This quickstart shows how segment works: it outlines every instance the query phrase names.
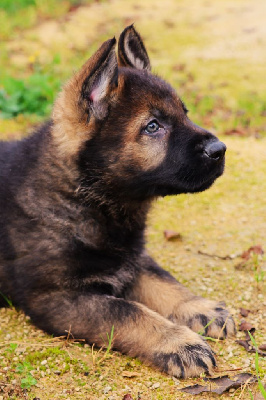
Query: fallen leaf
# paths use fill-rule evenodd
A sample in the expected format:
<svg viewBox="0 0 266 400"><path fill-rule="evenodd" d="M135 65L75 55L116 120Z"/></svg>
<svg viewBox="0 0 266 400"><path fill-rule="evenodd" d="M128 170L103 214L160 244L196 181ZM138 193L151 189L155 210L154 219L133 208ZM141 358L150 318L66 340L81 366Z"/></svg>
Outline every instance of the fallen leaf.
<svg viewBox="0 0 266 400"><path fill-rule="evenodd" d="M180 233L170 230L165 230L164 232L164 236L166 240L170 241L170 240L174 241L175 240L182 240L182 237Z"/></svg>
<svg viewBox="0 0 266 400"><path fill-rule="evenodd" d="M247 352L255 352L255 350L253 346L251 345L250 340L245 339L247 340L242 339L244 340L236 340L236 344L237 343L242 346L244 347Z"/></svg>
<svg viewBox="0 0 266 400"><path fill-rule="evenodd" d="M175 23L169 19L165 20L164 19L164 23L167 28L174 28L175 27Z"/></svg>
<svg viewBox="0 0 266 400"><path fill-rule="evenodd" d="M249 251L254 253L255 254L263 255L264 253L264 251L261 245L254 245L256 246L252 246L249 250Z"/></svg>
<svg viewBox="0 0 266 400"><path fill-rule="evenodd" d="M251 256L251 253L261 255L265 254L262 248L262 246L258 245L256 245L251 247L248 250L243 252L240 256L242 258L246 260L249 260Z"/></svg>
<svg viewBox="0 0 266 400"><path fill-rule="evenodd" d="M248 331L253 335L254 331L255 333L255 328L252 324L245 320L242 320L240 324L239 329L241 331Z"/></svg>
<svg viewBox="0 0 266 400"><path fill-rule="evenodd" d="M122 374L123 377L131 378L139 376L141 376L141 374L137 372L125 371L123 371Z"/></svg>
<svg viewBox="0 0 266 400"><path fill-rule="evenodd" d="M224 132L225 135L232 136L247 136L247 132L242 129L238 128L234 128L236 129L231 129Z"/></svg>
<svg viewBox="0 0 266 400"><path fill-rule="evenodd" d="M133 396L132 398L131 394L126 394L123 398L123 400L133 400Z"/></svg>
<svg viewBox="0 0 266 400"><path fill-rule="evenodd" d="M245 251L239 256L243 259L246 260L246 261L250 259L250 254L249 250Z"/></svg>
<svg viewBox="0 0 266 400"><path fill-rule="evenodd" d="M263 344L258 347L257 351L256 349L251 342L251 340L248 332L250 332L254 338L255 327L254 329L250 331L244 331L245 335L245 337L244 339L236 340L236 344L237 343L245 348L246 351L250 353L256 353L256 351L258 352L258 354L264 357L266 356L266 344Z"/></svg>
<svg viewBox="0 0 266 400"><path fill-rule="evenodd" d="M178 64L174 65L172 69L175 71L184 71L186 69L186 65L184 64Z"/></svg>
<svg viewBox="0 0 266 400"><path fill-rule="evenodd" d="M241 316L246 317L247 317L250 312L250 310L246 309L241 307L240 310L240 312Z"/></svg>
<svg viewBox="0 0 266 400"><path fill-rule="evenodd" d="M261 245L257 245L250 247L248 250L243 252L240 256L240 257L244 260L234 266L235 269L238 270L244 270L247 264L247 261L249 261L251 257L251 254L263 255L264 253L264 251Z"/></svg>
<svg viewBox="0 0 266 400"><path fill-rule="evenodd" d="M216 378L204 378L204 380L208 384L204 386L198 384L196 385L186 387L178 390L188 393L193 394L199 394L203 392L210 392L214 393L221 394L227 391L232 388L238 388L242 385L257 382L257 377L249 373L241 373L230 379L228 375Z"/></svg>
<svg viewBox="0 0 266 400"><path fill-rule="evenodd" d="M223 82L221 82L219 86L221 87L225 87L229 86L229 83L225 81Z"/></svg>

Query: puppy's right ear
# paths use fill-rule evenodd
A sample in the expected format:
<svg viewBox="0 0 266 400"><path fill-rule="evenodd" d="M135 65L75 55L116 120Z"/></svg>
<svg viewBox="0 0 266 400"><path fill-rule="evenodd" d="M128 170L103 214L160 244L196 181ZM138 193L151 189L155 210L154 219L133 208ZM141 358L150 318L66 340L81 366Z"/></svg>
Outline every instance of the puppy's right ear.
<svg viewBox="0 0 266 400"><path fill-rule="evenodd" d="M119 39L118 50L118 57L119 65L122 66L135 68L141 70L146 70L151 71L150 61L145 47L142 39L138 32L137 32L132 24L126 28L124 30L121 34Z"/></svg>
<svg viewBox="0 0 266 400"><path fill-rule="evenodd" d="M118 65L115 50L116 38L105 41L95 54L91 57L65 86L55 104L54 113L54 117L61 115L64 119L68 114L71 119L75 118L81 122L84 118L88 121L93 115L98 120L104 119L107 115L113 92L116 88L118 84Z"/></svg>

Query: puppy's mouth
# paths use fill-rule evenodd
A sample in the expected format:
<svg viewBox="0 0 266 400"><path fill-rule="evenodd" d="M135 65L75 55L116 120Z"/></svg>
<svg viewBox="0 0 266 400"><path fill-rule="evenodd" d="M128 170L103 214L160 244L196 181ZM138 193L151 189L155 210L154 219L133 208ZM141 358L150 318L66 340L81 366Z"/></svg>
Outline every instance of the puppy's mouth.
<svg viewBox="0 0 266 400"><path fill-rule="evenodd" d="M160 193L162 196L171 195L175 195L185 193L195 193L204 191L211 187L217 178L218 178L223 174L224 168L224 162L219 164L219 168L215 168L215 170L210 173L206 175L200 176L193 175L186 179L181 181L179 180L175 183L168 185L159 185L160 189Z"/></svg>
<svg viewBox="0 0 266 400"><path fill-rule="evenodd" d="M195 193L204 191L211 187L215 181L221 174L217 174L216 176L200 184L199 186L191 187L191 189L188 189L187 193Z"/></svg>
<svg viewBox="0 0 266 400"><path fill-rule="evenodd" d="M214 182L218 178L223 174L224 170L224 162L222 162L219 166L219 168L216 168L215 171L205 178L207 179L202 179L198 181L193 182L193 179L191 182L187 182L187 192L190 193L201 192L211 187Z"/></svg>

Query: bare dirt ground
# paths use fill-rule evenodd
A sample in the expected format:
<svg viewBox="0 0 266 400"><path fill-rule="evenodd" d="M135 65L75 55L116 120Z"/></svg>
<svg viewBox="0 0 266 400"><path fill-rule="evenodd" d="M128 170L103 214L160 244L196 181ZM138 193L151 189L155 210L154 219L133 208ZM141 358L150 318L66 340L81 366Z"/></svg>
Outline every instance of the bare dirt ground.
<svg viewBox="0 0 266 400"><path fill-rule="evenodd" d="M3 62L4 68L19 69L21 75L31 61L30 57L37 57L42 64L48 63L58 51L64 66L64 76L70 75L98 45L102 40L120 32L125 25L134 22L145 38L154 68L173 83L177 89L178 71L172 67L185 63L195 76L198 89L203 93L219 92L233 108L244 93L264 94L266 89L265 71L266 59L266 27L265 22L266 4L264 0L209 1L201 0L191 2L168 0L164 1L114 0L81 7L59 20L47 20L30 29L21 32L20 36L7 42L9 59ZM259 346L266 343L265 255L250 251L250 258L241 258L242 253L255 245L266 251L265 233L266 229L266 145L265 132L261 132L261 138L221 136L228 148L226 172L209 191L200 194L159 199L151 211L147 228L147 241L149 251L161 265L197 294L213 299L224 300L234 315L237 327L244 318L256 327L255 338ZM203 382L202 377L188 380L174 379L149 368L138 361L116 353L50 337L35 328L24 314L12 308L0 309L0 399L35 399L46 400L57 399L122 400L124 395L131 394L134 399L150 400L159 399L189 399L197 397L178 391L182 387ZM218 369L216 376L227 374L231 377L240 372L250 372L256 375L255 353L249 353L234 340L245 337L243 332L238 332L237 337L224 341L209 342L217 355ZM257 384L244 386L221 395L206 393L197 396L201 399L261 399ZM25 121L20 119L0 121L4 139L10 132L19 137L19 128L25 131ZM173 230L181 234L181 240L165 241L163 230ZM259 356L259 373L264 384L266 368L265 357ZM29 385L27 390L21 389L22 379L30 380L31 375L37 382ZM251 311L246 318L239 314L240 306ZM220 124L214 127L217 134L224 132L224 126ZM73 56L73 49L78 50L80 55Z"/></svg>

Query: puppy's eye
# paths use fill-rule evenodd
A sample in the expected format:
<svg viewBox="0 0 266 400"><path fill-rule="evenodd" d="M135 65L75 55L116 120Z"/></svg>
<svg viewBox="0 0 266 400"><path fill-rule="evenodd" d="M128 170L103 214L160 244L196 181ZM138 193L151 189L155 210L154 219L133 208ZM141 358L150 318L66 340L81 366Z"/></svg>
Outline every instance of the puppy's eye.
<svg viewBox="0 0 266 400"><path fill-rule="evenodd" d="M153 134L157 132L160 128L160 126L156 120L152 120L154 121L149 122L145 128L145 132L148 134Z"/></svg>

